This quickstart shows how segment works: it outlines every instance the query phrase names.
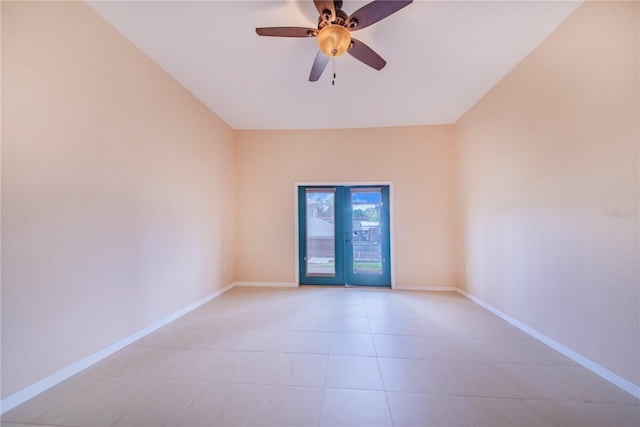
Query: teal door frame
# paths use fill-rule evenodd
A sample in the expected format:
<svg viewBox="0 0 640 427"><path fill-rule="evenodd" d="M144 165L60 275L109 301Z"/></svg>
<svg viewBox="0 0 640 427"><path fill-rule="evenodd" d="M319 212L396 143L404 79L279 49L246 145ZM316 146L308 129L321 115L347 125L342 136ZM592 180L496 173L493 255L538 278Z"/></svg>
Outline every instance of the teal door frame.
<svg viewBox="0 0 640 427"><path fill-rule="evenodd" d="M297 241L296 250L297 254L296 275L299 284L320 285L343 285L393 287L391 200L391 183L337 183L325 184L313 183L307 184L295 183L296 197ZM307 243L306 232L307 212L306 193L307 189L334 195L334 239L335 247L333 272L325 274L307 274ZM354 245L358 246L353 240L359 237L358 230L354 230L354 225L352 207L352 188L358 194L366 193L365 189L380 189L381 201L378 218L381 238L380 251L381 274L373 274L356 268L354 261ZM367 268L368 263L364 262L359 267ZM356 220L355 225L361 225Z"/></svg>

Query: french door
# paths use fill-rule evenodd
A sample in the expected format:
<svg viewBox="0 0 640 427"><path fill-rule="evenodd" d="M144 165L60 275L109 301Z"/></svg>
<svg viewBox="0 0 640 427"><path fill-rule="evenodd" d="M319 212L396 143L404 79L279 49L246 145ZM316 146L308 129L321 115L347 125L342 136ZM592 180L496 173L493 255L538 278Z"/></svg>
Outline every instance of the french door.
<svg viewBox="0 0 640 427"><path fill-rule="evenodd" d="M391 286L390 259L389 192L389 186L298 186L299 242L299 258L300 284L337 285Z"/></svg>

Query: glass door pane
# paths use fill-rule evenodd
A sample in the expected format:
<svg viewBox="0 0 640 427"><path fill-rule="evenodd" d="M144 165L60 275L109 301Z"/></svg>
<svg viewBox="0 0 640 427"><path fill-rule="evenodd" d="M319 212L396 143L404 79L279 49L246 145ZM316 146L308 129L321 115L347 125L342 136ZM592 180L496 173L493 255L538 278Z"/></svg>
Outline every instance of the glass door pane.
<svg viewBox="0 0 640 427"><path fill-rule="evenodd" d="M346 188L345 195L345 203L347 207L345 211L345 231L347 236L345 240L345 284L352 285L375 286L391 287L390 256L390 241L389 186L354 186Z"/></svg>
<svg viewBox="0 0 640 427"><path fill-rule="evenodd" d="M379 276L383 274L382 261L381 217L382 199L382 193L380 188L352 188L350 200L351 205L352 239L352 260L351 264L352 274L365 275L374 275Z"/></svg>
<svg viewBox="0 0 640 427"><path fill-rule="evenodd" d="M305 193L306 215L306 276L327 276L332 277L336 276L335 261L335 188L327 189L306 189Z"/></svg>

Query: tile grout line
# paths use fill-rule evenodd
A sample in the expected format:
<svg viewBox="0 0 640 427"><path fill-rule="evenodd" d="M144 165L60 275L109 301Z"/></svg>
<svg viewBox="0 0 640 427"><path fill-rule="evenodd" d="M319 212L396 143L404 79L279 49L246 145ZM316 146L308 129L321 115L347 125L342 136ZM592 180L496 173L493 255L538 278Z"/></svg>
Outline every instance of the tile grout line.
<svg viewBox="0 0 640 427"><path fill-rule="evenodd" d="M326 386L326 382L328 370L329 362L331 355L330 351L331 343L331 332L328 332L329 336L329 344L327 350L327 358L325 364L325 368L323 378L322 387L323 393L322 391L322 396L320 404L320 412L317 425L320 426L322 419L322 413L324 406L325 399L327 387Z"/></svg>
<svg viewBox="0 0 640 427"><path fill-rule="evenodd" d="M387 391L387 387L384 381L384 379L380 365L378 353L378 350L376 346L375 340L373 340L373 334L370 332L371 339L373 343L375 355L376 355L376 361L382 384L384 396L385 396L385 400L387 407L387 411L392 425L395 425L393 418L393 416L389 402ZM369 324L369 319L367 316L367 321ZM370 330L371 332L371 327Z"/></svg>

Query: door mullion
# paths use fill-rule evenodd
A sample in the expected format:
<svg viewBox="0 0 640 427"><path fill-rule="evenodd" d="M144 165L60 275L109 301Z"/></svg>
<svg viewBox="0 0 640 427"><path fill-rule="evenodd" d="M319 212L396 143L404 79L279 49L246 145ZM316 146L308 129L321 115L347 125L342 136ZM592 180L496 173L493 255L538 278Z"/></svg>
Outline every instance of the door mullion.
<svg viewBox="0 0 640 427"><path fill-rule="evenodd" d="M352 216L351 195L351 187L343 187L343 206L341 218L342 220L344 232L341 241L343 246L344 258L343 273L345 285L350 285L351 283L352 272L350 271L353 267L353 252L352 248L353 230Z"/></svg>

